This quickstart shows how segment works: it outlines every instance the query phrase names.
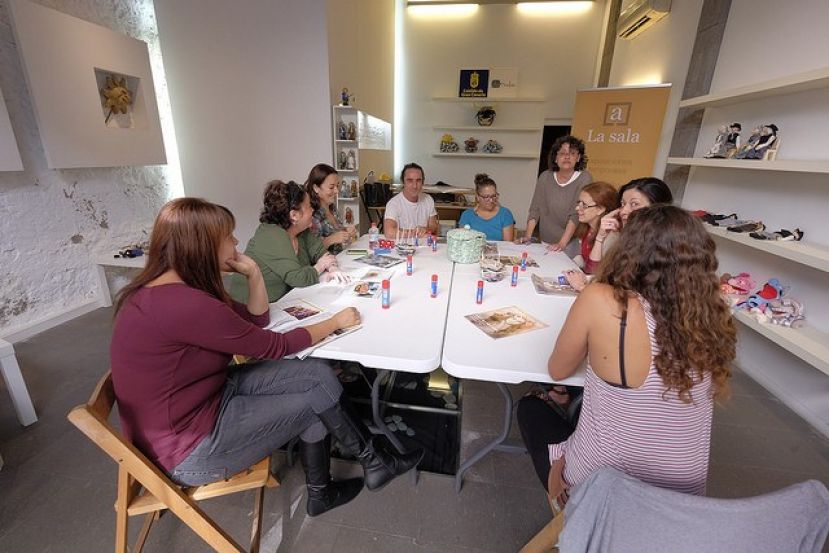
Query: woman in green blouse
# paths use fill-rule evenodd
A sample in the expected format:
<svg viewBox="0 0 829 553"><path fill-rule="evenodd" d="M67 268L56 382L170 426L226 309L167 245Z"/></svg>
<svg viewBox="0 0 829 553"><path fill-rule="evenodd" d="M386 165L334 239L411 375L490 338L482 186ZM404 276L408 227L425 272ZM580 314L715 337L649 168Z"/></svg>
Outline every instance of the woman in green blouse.
<svg viewBox="0 0 829 553"><path fill-rule="evenodd" d="M310 198L305 189L293 181L285 182L276 180L268 183L264 193L264 204L260 218L260 224L247 246L245 253L259 265L265 281L269 302L275 302L295 287L310 286L328 278L338 271L336 257L328 253L321 239L309 231L313 213L310 202ZM245 278L231 277L231 295L238 301L246 302L247 290Z"/></svg>

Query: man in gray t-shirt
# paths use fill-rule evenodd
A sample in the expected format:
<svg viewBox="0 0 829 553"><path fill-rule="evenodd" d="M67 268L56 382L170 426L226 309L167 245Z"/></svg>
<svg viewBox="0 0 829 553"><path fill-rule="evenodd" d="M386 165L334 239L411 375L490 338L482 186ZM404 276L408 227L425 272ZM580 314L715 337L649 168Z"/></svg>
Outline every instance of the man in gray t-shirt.
<svg viewBox="0 0 829 553"><path fill-rule="evenodd" d="M423 193L424 173L422 167L415 163L408 163L403 169L401 176L403 187L402 191L391 199L386 206L383 225L384 233L387 238L393 239L402 231L415 232L419 236L424 236L430 232L436 236L439 232L439 225L434 200L428 195Z"/></svg>

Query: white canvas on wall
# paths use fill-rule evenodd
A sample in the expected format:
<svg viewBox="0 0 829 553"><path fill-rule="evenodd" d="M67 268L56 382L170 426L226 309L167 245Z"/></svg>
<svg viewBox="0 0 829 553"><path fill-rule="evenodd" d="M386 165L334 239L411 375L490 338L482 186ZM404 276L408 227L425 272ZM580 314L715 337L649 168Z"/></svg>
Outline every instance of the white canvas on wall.
<svg viewBox="0 0 829 553"><path fill-rule="evenodd" d="M0 171L22 171L23 167L17 144L10 121L4 98L0 89Z"/></svg>
<svg viewBox="0 0 829 553"><path fill-rule="evenodd" d="M9 0L17 43L49 168L103 167L165 164L166 160L147 46L144 42L25 0ZM102 112L102 99L99 83L101 72L129 77L131 100L129 125L111 125Z"/></svg>

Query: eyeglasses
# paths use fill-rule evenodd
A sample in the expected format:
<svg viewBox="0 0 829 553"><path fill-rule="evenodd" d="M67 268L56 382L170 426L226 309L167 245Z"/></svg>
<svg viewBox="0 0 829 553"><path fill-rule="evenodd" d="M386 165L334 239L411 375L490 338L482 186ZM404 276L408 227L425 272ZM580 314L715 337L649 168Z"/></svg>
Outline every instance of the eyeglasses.
<svg viewBox="0 0 829 553"><path fill-rule="evenodd" d="M498 192L494 194L490 195L484 195L478 194L478 197L482 199L483 200L496 200L499 196Z"/></svg>
<svg viewBox="0 0 829 553"><path fill-rule="evenodd" d="M556 153L556 157L576 157L579 155L579 151L560 151Z"/></svg>
<svg viewBox="0 0 829 553"><path fill-rule="evenodd" d="M594 207L595 207L599 204L594 204L590 205L583 202L584 201L578 200L575 204L576 209L588 209Z"/></svg>

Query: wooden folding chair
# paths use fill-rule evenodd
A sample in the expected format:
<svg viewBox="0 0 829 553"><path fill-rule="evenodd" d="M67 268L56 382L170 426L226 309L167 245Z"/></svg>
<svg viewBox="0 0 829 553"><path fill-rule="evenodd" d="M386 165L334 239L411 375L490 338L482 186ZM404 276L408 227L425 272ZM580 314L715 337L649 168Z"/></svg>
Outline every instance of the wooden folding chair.
<svg viewBox="0 0 829 553"><path fill-rule="evenodd" d="M521 549L519 553L544 553L552 551L558 551L556 546L558 542L559 537L564 525L564 511L562 510L548 523L528 542Z"/></svg>
<svg viewBox="0 0 829 553"><path fill-rule="evenodd" d="M257 553L260 543L264 487L275 487L279 484L270 472L270 456L227 480L196 487L184 488L178 486L119 433L108 421L115 399L111 373L108 372L99 382L88 403L75 407L68 415L68 419L118 464L118 486L116 504L116 553L127 553L128 517L146 514L145 522L132 551L137 553L141 552L152 525L166 509L170 510L216 551L225 552L245 551L232 537L223 530L198 506L197 501L248 490L256 490L250 546L250 551Z"/></svg>

